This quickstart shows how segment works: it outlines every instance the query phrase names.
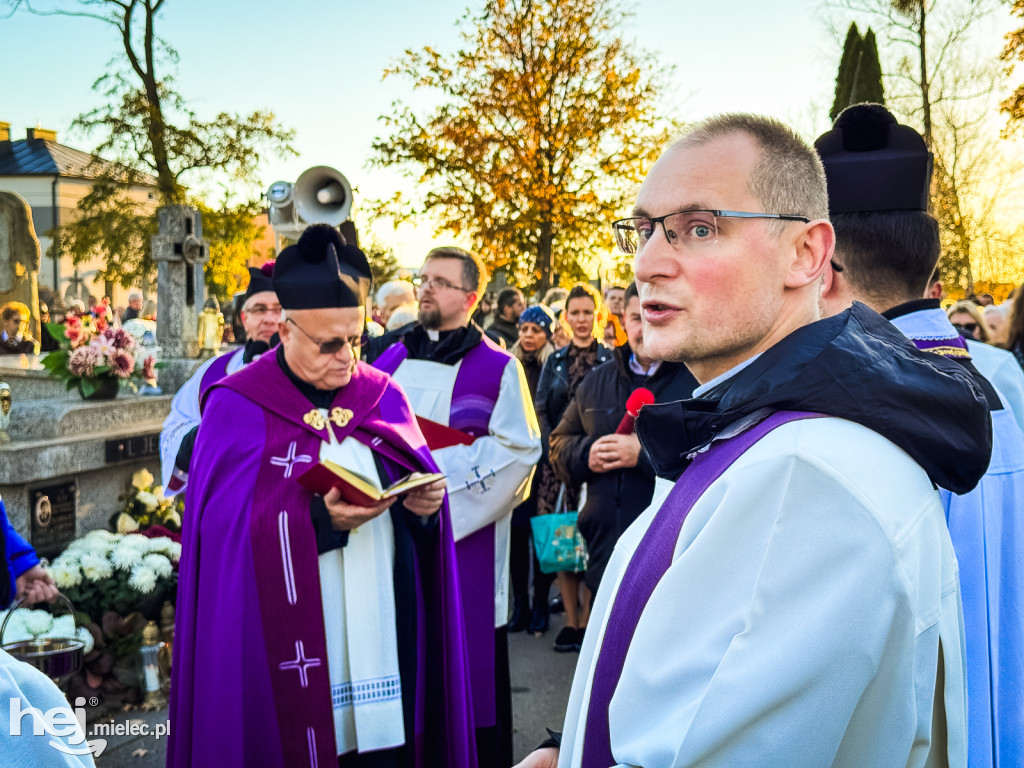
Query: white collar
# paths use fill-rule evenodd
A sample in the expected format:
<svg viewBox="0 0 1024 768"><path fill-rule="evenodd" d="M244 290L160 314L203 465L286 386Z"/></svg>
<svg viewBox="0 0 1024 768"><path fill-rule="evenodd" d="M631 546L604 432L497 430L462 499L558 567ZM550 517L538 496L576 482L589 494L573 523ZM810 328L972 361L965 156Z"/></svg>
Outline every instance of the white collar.
<svg viewBox="0 0 1024 768"><path fill-rule="evenodd" d="M752 363L762 354L760 352L735 366L729 370L710 381L696 388L691 395L693 399L701 396L725 381L733 377Z"/></svg>
<svg viewBox="0 0 1024 768"><path fill-rule="evenodd" d="M955 338L959 335L942 308L924 309L895 317L889 321L900 330L907 338L925 340L937 340Z"/></svg>

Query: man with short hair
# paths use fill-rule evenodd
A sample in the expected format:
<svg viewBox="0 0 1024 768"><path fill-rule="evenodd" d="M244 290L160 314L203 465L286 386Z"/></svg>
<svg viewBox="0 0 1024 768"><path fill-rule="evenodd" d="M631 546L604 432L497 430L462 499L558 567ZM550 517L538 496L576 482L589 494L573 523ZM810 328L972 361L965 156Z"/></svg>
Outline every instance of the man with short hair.
<svg viewBox="0 0 1024 768"><path fill-rule="evenodd" d="M516 287L507 287L500 292L497 299L494 319L486 331L486 335L505 349L510 350L518 339L518 319L526 307L522 292Z"/></svg>
<svg viewBox="0 0 1024 768"><path fill-rule="evenodd" d="M179 582L171 696L172 733L167 765L183 768L255 765L271 767L414 768L421 766L476 767L453 541L442 479L368 506L347 503L336 486L323 495L308 490L302 478L315 464L330 460L382 488L411 471L437 471L405 397L389 377L358 361L371 271L364 255L327 225L314 225L277 258L272 287L287 314L278 324L281 344L242 370L218 381L206 393L187 499Z"/></svg>
<svg viewBox="0 0 1024 768"><path fill-rule="evenodd" d="M272 285L274 262L268 261L260 268L248 268L250 278L240 316L248 338L244 346L204 362L174 396L171 405L171 410L162 428L160 442L162 481L166 496L171 497L183 491L186 485L193 447L200 420L202 395L217 381L241 369L268 350L272 338L277 331L281 307Z"/></svg>
<svg viewBox="0 0 1024 768"><path fill-rule="evenodd" d="M921 349L953 359L977 375L991 410L993 445L991 466L975 489L961 496L941 490L943 506L959 568L963 607L967 689L969 765L974 768L1024 764L1024 661L1019 648L1024 634L1024 559L1024 529L1017 522L1024 507L1024 436L1002 392L971 366L974 347L959 335L936 298L921 298L930 291L929 279L940 256L939 223L927 212L931 182L931 158L923 139L913 129L900 124L882 105L861 104L849 107L837 117L834 128L816 140L829 183L830 215L838 240L822 303L825 315L836 314L859 300L881 313ZM1009 352L992 349L996 353L1015 360Z"/></svg>
<svg viewBox="0 0 1024 768"><path fill-rule="evenodd" d="M604 298L606 306L610 313L618 318L621 324L624 322L626 295L626 288L620 285L611 285L606 289Z"/></svg>
<svg viewBox="0 0 1024 768"><path fill-rule="evenodd" d="M683 361L700 384L691 400L643 407L636 432L658 475L676 482L656 489L653 504L620 539L605 572L574 678L561 744L561 766L771 766L963 765L966 751L956 563L933 482L964 492L976 484L987 464L990 437L987 410L972 377L954 362L919 351L882 318L859 304L837 317L819 320L818 299L834 245L823 170L813 150L788 127L770 118L728 114L700 122L661 156L643 181L632 216L613 224L619 246L631 252L644 315L644 343L652 359ZM525 765L554 765L554 747L534 752ZM941 426L932 421L932 409L943 410Z"/></svg>
<svg viewBox="0 0 1024 768"><path fill-rule="evenodd" d="M122 324L130 320L138 318L142 309L143 301L141 293L137 292L129 293L128 306L123 313L120 319Z"/></svg>
<svg viewBox="0 0 1024 768"><path fill-rule="evenodd" d="M434 459L446 476L458 560L469 651L478 752L480 766L510 766L512 761L511 693L507 641L509 551L511 511L528 496L532 471L541 454L539 428L521 363L490 340L470 318L488 278L480 257L456 247L432 249L420 270L418 325L371 340L367 355L380 370L390 373L405 391L417 417L460 431L453 433L424 428Z"/></svg>

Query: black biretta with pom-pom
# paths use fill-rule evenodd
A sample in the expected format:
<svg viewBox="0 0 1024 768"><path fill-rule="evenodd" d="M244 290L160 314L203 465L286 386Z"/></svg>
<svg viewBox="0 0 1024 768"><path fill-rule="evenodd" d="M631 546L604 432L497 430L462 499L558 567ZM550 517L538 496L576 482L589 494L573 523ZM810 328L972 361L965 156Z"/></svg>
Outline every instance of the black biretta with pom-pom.
<svg viewBox="0 0 1024 768"><path fill-rule="evenodd" d="M259 268L248 267L248 271L251 279L245 292L245 300L247 300L253 295L257 293L269 291L274 291L272 279L273 275L274 261L268 261Z"/></svg>
<svg viewBox="0 0 1024 768"><path fill-rule="evenodd" d="M846 108L836 120L833 129L817 139L814 144L826 170L830 214L906 210L927 211L932 167L932 156L920 135L911 128L900 124L884 106L877 104L858 104Z"/></svg>
<svg viewBox="0 0 1024 768"><path fill-rule="evenodd" d="M370 286L371 274L365 255L356 247L347 245L338 230L326 224L317 224L305 229L296 245L285 248L277 258L273 274L273 287L283 308L297 310L364 306Z"/></svg>

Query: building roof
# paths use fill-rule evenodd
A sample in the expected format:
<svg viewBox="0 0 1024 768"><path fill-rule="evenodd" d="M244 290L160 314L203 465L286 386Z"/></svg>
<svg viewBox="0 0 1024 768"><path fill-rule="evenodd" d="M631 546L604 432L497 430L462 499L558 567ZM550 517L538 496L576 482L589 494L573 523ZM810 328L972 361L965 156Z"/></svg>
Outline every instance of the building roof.
<svg viewBox="0 0 1024 768"><path fill-rule="evenodd" d="M109 162L88 153L45 139L23 139L7 142L0 142L0 176L49 175L88 179L97 178L101 169L109 164ZM156 186L156 179L142 173L137 183L144 185Z"/></svg>

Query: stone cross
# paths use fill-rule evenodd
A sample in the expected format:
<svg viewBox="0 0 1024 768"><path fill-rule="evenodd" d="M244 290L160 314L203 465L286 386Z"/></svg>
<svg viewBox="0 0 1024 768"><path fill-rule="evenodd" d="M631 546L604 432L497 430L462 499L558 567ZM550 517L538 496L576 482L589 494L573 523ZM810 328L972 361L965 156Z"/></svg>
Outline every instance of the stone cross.
<svg viewBox="0 0 1024 768"><path fill-rule="evenodd" d="M191 206L175 205L158 209L159 233L152 238L152 255L158 266L157 291L158 301L157 324L157 341L160 346L162 358L196 357L199 353L198 334L198 317L205 302L204 264L209 258L208 242L202 238L202 219L197 209Z"/></svg>

